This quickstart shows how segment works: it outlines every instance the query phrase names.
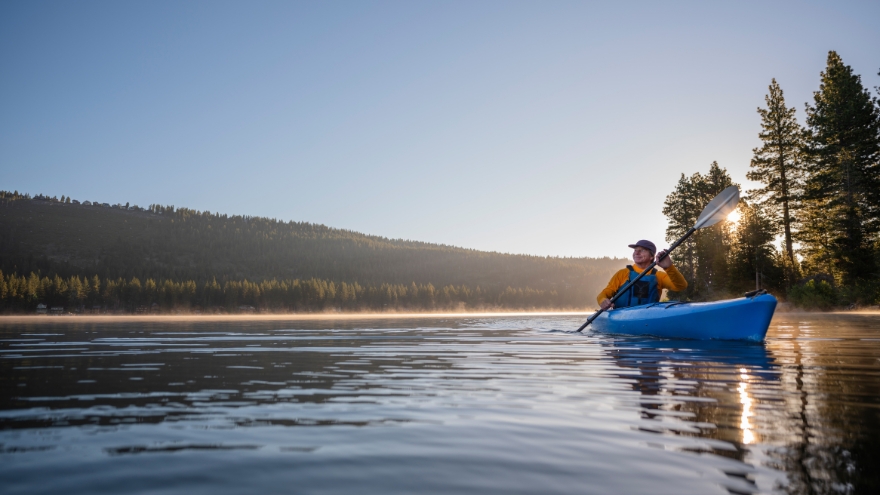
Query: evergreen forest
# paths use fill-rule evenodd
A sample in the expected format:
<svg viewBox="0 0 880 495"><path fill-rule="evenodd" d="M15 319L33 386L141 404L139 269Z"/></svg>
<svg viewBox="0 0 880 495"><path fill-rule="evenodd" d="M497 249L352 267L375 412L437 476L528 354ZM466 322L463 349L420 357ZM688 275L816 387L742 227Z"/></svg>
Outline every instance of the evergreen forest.
<svg viewBox="0 0 880 495"><path fill-rule="evenodd" d="M0 304L4 312L34 312L40 304L72 311L135 313L142 312L237 312L404 311L582 309L590 303L624 261L619 259L559 258L493 253L420 242L389 239L302 222L284 222L268 218L224 215L155 204L145 208L45 196L0 192Z"/></svg>
<svg viewBox="0 0 880 495"><path fill-rule="evenodd" d="M762 185L748 192L737 208L738 222L727 221L697 232L671 255L690 283L685 292L671 296L691 300L714 300L761 287L801 307L821 309L875 305L880 297L880 113L880 103L861 82L861 78L832 50L811 103L806 103L804 125L798 122L795 108L787 106L781 86L773 78L765 99L766 106L758 108L761 146L754 149L747 178ZM665 201L663 213L668 217L667 240L674 241L693 225L704 204L733 182L725 169L713 162L705 174L683 175Z"/></svg>

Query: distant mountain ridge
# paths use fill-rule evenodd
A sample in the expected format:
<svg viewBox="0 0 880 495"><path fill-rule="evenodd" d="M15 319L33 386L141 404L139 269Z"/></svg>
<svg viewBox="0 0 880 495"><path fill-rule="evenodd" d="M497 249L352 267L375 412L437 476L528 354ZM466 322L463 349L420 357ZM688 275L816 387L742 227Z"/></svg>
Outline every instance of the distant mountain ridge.
<svg viewBox="0 0 880 495"><path fill-rule="evenodd" d="M48 275L118 278L192 280L200 284L210 281L293 279L316 279L376 286L387 284L481 287L485 291L499 291L508 287L555 292L560 306L589 306L615 270L627 263L622 259L560 258L496 253L414 241L388 239L304 222L284 222L263 217L231 216L155 204L145 209L134 206L84 205L68 198L31 197L16 193L0 192L0 268L5 274L38 272Z"/></svg>

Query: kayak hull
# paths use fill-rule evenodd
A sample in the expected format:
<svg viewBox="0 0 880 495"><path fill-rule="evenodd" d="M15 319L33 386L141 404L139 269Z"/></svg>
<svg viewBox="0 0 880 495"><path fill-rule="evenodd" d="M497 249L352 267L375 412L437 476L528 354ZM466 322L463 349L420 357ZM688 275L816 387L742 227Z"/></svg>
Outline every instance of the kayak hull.
<svg viewBox="0 0 880 495"><path fill-rule="evenodd" d="M776 297L768 294L761 294L756 296L722 301L695 303L685 303L673 301L611 310L602 313L593 322L591 326L594 331L617 334L638 335L648 335L666 338L735 340L742 340L760 342L764 340L777 303Z"/></svg>

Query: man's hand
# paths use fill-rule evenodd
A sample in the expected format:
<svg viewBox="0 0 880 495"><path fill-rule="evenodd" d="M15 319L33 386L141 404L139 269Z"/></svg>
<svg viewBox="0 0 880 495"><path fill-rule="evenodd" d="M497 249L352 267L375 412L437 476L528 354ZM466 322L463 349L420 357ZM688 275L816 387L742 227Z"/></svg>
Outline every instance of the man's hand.
<svg viewBox="0 0 880 495"><path fill-rule="evenodd" d="M607 298L602 301L601 301L600 305L601 309L606 310L610 308L614 309L613 308L613 304L611 304L611 301Z"/></svg>
<svg viewBox="0 0 880 495"><path fill-rule="evenodd" d="M664 269L668 268L672 266L672 262L671 258L667 255L660 261L660 256L668 252L667 250L659 251L655 257L655 262L656 260L659 266Z"/></svg>

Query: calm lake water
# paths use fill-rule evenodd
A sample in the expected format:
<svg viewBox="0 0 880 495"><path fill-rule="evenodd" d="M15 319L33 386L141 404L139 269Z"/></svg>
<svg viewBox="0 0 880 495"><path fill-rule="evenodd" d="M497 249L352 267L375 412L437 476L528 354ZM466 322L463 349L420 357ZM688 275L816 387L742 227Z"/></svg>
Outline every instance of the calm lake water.
<svg viewBox="0 0 880 495"><path fill-rule="evenodd" d="M682 341L572 334L583 319L571 316L171 323L78 323L74 317L43 324L0 324L0 489L4 494L197 493L449 493L509 494L564 493L880 493L880 316L781 314L775 317L766 344Z"/></svg>

